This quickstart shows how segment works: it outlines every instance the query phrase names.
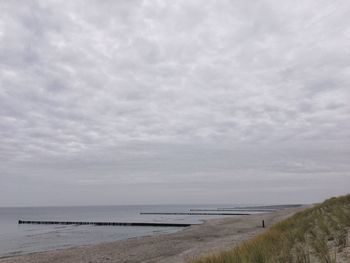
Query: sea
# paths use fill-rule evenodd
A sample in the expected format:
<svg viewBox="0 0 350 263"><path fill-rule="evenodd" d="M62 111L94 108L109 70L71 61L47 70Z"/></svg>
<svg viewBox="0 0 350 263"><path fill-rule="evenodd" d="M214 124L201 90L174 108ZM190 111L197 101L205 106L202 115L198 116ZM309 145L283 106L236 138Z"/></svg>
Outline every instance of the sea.
<svg viewBox="0 0 350 263"><path fill-rule="evenodd" d="M148 213L169 212L186 213L193 209L215 209L223 205L136 205L132 206L86 206L64 207L46 207L0 208L0 258L8 257L36 252L61 249L77 246L127 239L134 237L147 236L171 233L182 230L182 227L115 226L73 225L40 225L18 224L18 220L63 221L138 222L177 223L182 223L199 224L204 220L225 217L216 215L161 215L139 214L143 212Z"/></svg>

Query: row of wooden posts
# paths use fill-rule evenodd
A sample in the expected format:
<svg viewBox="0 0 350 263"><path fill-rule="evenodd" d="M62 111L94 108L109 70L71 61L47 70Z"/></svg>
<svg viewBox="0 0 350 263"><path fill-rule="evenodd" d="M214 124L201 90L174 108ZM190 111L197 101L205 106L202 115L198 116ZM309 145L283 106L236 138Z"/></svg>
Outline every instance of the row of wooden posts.
<svg viewBox="0 0 350 263"><path fill-rule="evenodd" d="M187 227L192 225L193 224L173 223L153 223L131 222L93 222L71 221L34 221L24 220L20 220L19 219L18 224L46 224L53 225L86 225L107 226L141 226L162 227ZM266 221L262 220L262 227L265 228L265 222Z"/></svg>

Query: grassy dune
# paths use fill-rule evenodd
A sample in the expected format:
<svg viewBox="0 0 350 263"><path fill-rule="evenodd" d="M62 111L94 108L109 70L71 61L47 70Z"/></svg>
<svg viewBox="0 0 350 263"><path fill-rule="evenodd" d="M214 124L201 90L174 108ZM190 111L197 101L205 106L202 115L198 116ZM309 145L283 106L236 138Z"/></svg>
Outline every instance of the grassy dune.
<svg viewBox="0 0 350 263"><path fill-rule="evenodd" d="M350 226L350 195L333 198L327 200L313 207L298 213L291 217L281 222L274 225L262 234L253 239L246 242L230 251L220 253L206 257L193 260L192 263L240 263L289 262L323 262L327 263L336 262L350 262L350 258L344 259L346 256L344 251L347 247L349 242L348 238Z"/></svg>

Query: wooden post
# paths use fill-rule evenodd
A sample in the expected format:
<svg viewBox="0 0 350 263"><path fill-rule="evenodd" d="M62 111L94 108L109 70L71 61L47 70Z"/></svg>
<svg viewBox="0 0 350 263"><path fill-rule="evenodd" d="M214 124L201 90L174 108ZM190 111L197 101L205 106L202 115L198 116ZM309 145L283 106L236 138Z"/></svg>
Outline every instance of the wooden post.
<svg viewBox="0 0 350 263"><path fill-rule="evenodd" d="M265 228L265 222L266 221L262 220L262 227Z"/></svg>
<svg viewBox="0 0 350 263"><path fill-rule="evenodd" d="M179 223L162 223L152 222L154 223L148 222L86 222L66 221L30 221L18 220L18 224L47 224L54 225L52 224L69 225L88 225L105 226L109 225L118 226L145 226L164 227L187 227L192 225L193 224Z"/></svg>

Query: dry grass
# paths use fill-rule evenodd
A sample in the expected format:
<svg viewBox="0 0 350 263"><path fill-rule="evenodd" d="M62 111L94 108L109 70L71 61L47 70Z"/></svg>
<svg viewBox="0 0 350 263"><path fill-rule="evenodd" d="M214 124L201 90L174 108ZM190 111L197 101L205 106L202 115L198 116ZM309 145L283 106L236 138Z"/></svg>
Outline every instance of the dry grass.
<svg viewBox="0 0 350 263"><path fill-rule="evenodd" d="M350 227L350 195L329 199L322 203L311 208L298 213L288 219L274 225L262 234L234 248L230 251L219 253L206 257L193 260L192 263L260 263L275 262L292 263L296 262L300 263L319 262L329 263L336 262L337 253L341 251L344 247L348 245L348 231Z"/></svg>

